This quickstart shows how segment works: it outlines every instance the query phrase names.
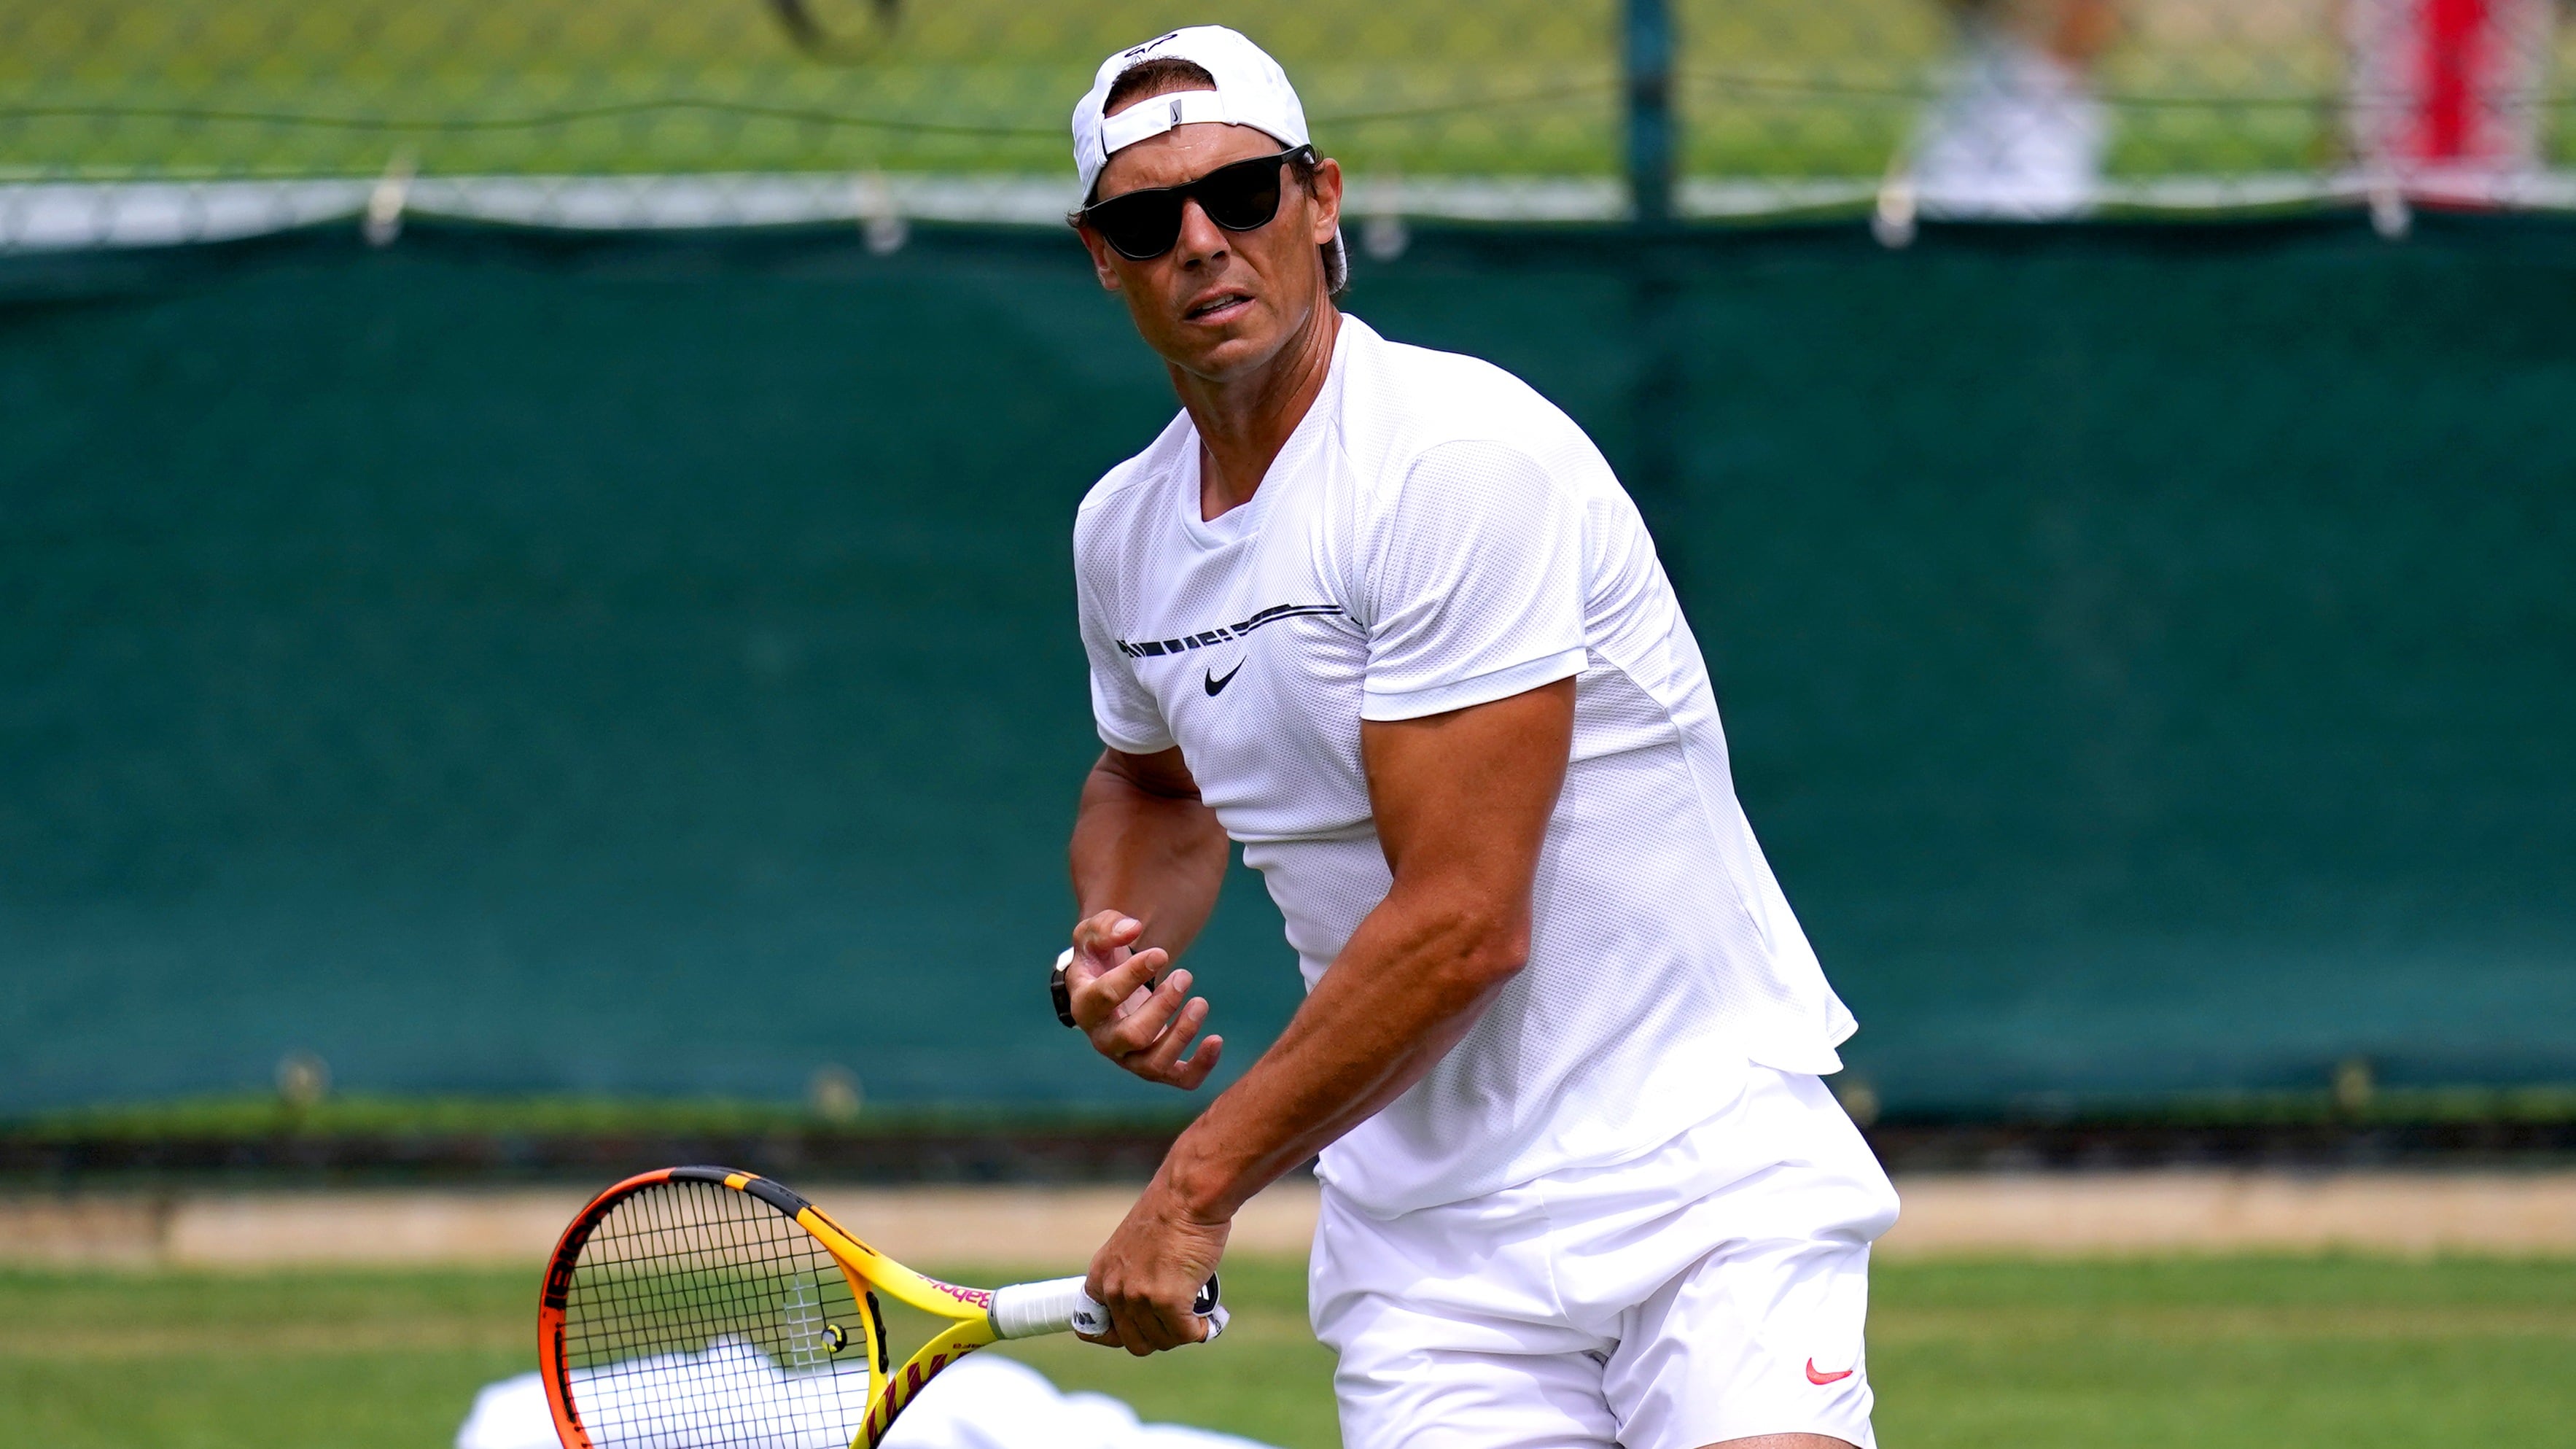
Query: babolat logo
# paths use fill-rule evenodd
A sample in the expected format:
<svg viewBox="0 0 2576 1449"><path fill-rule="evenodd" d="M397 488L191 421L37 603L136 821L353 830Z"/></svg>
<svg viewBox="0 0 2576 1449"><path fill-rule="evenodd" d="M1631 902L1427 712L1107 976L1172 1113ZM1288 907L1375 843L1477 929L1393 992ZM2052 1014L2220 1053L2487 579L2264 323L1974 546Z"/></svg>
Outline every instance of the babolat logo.
<svg viewBox="0 0 2576 1449"><path fill-rule="evenodd" d="M993 1295L989 1290L966 1287L932 1280L938 1290L968 1305L989 1311L992 1307Z"/></svg>
<svg viewBox="0 0 2576 1449"><path fill-rule="evenodd" d="M1280 604L1264 609L1243 621L1170 639L1137 641L1117 640L1118 648L1130 658L1143 658L1175 654L1241 638L1269 623L1288 618L1310 616L1340 616L1345 612L1342 606L1333 604Z"/></svg>
<svg viewBox="0 0 2576 1449"><path fill-rule="evenodd" d="M1176 30L1139 45L1123 53L1121 58L1131 59L1141 55L1177 37L1178 31Z"/></svg>

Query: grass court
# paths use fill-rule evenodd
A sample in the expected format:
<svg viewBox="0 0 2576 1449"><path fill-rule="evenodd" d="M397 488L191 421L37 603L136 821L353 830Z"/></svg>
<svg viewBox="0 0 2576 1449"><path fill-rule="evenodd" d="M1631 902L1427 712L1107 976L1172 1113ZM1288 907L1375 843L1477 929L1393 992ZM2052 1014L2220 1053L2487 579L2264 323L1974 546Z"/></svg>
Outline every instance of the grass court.
<svg viewBox="0 0 2576 1449"><path fill-rule="evenodd" d="M2079 1449L2309 1444L2368 1449L2553 1442L2576 1417L2576 1262L2209 1259L2135 1262L1882 1264L1875 1273L1871 1336L1883 1442L1915 1449L2027 1442ZM532 1366L533 1270L525 1272L208 1274L14 1273L0 1276L0 1442L64 1449L432 1449L449 1444L477 1386ZM1150 1420L1197 1422L1294 1449L1335 1446L1328 1356L1306 1333L1300 1265L1275 1261L1228 1263L1235 1327L1217 1350L1138 1362L1062 1339L1010 1348L1064 1386L1114 1392ZM964 1281L993 1282L1011 1274L953 1268Z"/></svg>

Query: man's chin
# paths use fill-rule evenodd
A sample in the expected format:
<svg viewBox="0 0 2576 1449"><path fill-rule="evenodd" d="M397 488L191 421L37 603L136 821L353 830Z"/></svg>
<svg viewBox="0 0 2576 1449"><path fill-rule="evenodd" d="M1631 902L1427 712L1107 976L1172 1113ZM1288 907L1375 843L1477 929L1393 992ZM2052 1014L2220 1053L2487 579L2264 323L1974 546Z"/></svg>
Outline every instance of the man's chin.
<svg viewBox="0 0 2576 1449"><path fill-rule="evenodd" d="M1179 346L1167 358L1184 371L1212 381L1223 381L1260 367L1277 352L1281 339L1274 330L1255 325L1231 327L1211 332L1194 329L1177 339Z"/></svg>

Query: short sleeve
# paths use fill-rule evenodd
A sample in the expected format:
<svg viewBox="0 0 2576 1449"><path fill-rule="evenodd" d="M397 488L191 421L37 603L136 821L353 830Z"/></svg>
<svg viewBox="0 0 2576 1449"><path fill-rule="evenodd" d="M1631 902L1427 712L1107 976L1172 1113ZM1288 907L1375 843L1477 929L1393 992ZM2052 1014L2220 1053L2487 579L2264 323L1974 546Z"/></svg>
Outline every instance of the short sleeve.
<svg viewBox="0 0 2576 1449"><path fill-rule="evenodd" d="M1390 511L1374 530L1362 589L1369 648L1362 718L1381 722L1417 718L1516 695L1580 673L1586 664L1584 511L1578 498L1525 451L1496 442L1455 442L1427 449L1410 468Z"/></svg>
<svg viewBox="0 0 2576 1449"><path fill-rule="evenodd" d="M1122 649L1087 580L1077 580L1080 631L1088 659L1090 691L1097 732L1108 747L1128 754L1151 755L1174 746L1156 701L1137 678L1131 660Z"/></svg>

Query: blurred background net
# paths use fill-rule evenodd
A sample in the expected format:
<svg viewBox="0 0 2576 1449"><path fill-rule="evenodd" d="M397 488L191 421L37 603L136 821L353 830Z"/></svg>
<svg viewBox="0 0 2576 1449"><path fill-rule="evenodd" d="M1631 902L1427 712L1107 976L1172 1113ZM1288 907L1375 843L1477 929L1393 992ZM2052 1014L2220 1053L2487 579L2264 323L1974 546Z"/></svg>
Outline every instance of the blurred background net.
<svg viewBox="0 0 2576 1449"><path fill-rule="evenodd" d="M1198 4L886 0L538 0L516 5L246 0L0 2L0 166L15 184L0 236L22 243L204 236L351 211L389 174L413 207L573 225L724 224L875 214L1050 222L1067 201L1065 115L1101 56L1179 23L1234 23L1275 51L1299 81L1319 140L1360 178L1360 212L1571 221L1624 215L1639 163L1676 172L1671 210L1687 218L1853 207L2041 218L2118 207L2278 205L2400 187L2484 202L2563 203L2566 26L2557 0L1499 0L1473 5L1386 0ZM1628 143L1640 109L1670 116L1670 159L1636 157Z"/></svg>

